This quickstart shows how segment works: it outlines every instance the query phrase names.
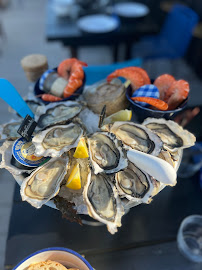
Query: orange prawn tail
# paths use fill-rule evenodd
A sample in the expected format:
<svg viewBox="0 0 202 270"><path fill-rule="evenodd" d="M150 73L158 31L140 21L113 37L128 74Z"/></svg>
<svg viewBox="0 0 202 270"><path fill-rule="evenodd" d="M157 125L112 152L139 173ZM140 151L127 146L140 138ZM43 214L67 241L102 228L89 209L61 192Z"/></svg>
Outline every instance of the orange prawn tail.
<svg viewBox="0 0 202 270"><path fill-rule="evenodd" d="M47 94L43 94L41 97L43 101L52 102L54 102L62 100L62 98L54 96L55 95Z"/></svg>
<svg viewBox="0 0 202 270"><path fill-rule="evenodd" d="M130 80L133 91L133 92L140 87L144 85L144 79L142 75L139 71L133 69L133 67L129 67L125 68L119 69L116 70L112 73L107 76L107 81L110 82L113 78L122 77L128 80Z"/></svg>
<svg viewBox="0 0 202 270"><path fill-rule="evenodd" d="M168 108L168 104L163 101L162 100L149 97L131 97L132 100L140 102L144 102L149 104L160 110L167 110Z"/></svg>
<svg viewBox="0 0 202 270"><path fill-rule="evenodd" d="M69 97L74 94L74 93L83 83L84 82L80 79L72 79L71 81L70 79L67 85L64 90L63 95L65 98Z"/></svg>
<svg viewBox="0 0 202 270"><path fill-rule="evenodd" d="M75 63L79 63L82 66L87 66L87 63L86 63L75 58L68 58L70 59L66 59L61 62L58 67L57 70L58 75L66 79L69 79L69 73L71 76L72 70L71 72L72 67Z"/></svg>

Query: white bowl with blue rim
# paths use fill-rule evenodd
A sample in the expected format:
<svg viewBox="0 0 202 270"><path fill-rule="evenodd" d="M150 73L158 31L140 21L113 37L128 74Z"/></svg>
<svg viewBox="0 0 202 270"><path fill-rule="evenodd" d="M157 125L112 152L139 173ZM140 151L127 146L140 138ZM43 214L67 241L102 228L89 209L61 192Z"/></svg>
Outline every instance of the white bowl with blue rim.
<svg viewBox="0 0 202 270"><path fill-rule="evenodd" d="M61 247L50 247L52 248L48 248L37 251L24 259L13 268L13 270L26 270L29 265L40 262L50 260L58 262L68 268L77 268L80 270L93 270L93 268L86 259L76 252L70 249L65 248Z"/></svg>

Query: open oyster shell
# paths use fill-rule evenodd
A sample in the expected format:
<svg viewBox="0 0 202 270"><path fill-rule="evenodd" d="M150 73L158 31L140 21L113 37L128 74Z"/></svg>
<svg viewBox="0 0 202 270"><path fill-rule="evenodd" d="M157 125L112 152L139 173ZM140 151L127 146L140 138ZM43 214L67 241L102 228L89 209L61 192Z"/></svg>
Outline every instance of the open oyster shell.
<svg viewBox="0 0 202 270"><path fill-rule="evenodd" d="M168 162L157 157L132 149L127 151L127 156L129 160L130 161L134 164L141 170L147 173L158 181L162 183L167 185L174 186L176 183L177 176L176 171Z"/></svg>
<svg viewBox="0 0 202 270"><path fill-rule="evenodd" d="M37 169L28 177L22 183L20 192L23 201L28 201L33 207L39 208L48 201L52 198L56 196L59 191L60 187L60 183L61 183L66 173L67 163L68 165L68 159L57 158L53 158L42 166Z"/></svg>
<svg viewBox="0 0 202 270"><path fill-rule="evenodd" d="M146 127L150 129L154 132L160 137L163 142L163 147L167 150L171 152L175 152L179 149L187 148L193 146L195 143L196 139L194 135L188 131L183 129L182 127L175 122L170 120L151 118L147 118L143 123Z"/></svg>
<svg viewBox="0 0 202 270"><path fill-rule="evenodd" d="M156 134L152 132L148 129L141 125L131 122L114 122L116 123L106 125L102 127L102 130L108 131L114 134L120 140L121 140L127 149L131 149L131 148L142 152L156 156L160 153L163 144L161 140Z"/></svg>
<svg viewBox="0 0 202 270"><path fill-rule="evenodd" d="M64 124L66 123L78 115L81 111L83 107L84 106L80 103L75 101L65 101L67 102L62 102L46 105L48 106L42 106L38 107L38 108L35 115L35 119L38 123L38 127L42 129L51 126L58 124Z"/></svg>
<svg viewBox="0 0 202 270"><path fill-rule="evenodd" d="M117 231L117 227L121 227L121 219L124 214L124 210L119 197L116 189L112 182L111 176L107 175L103 173L97 175L92 172L90 172L88 176L87 184L84 188L83 196L88 208L88 212L90 216L99 221L107 225L107 227L110 233L113 234Z"/></svg>
<svg viewBox="0 0 202 270"><path fill-rule="evenodd" d="M33 137L32 141L36 148L35 152L37 156L45 156L58 157L62 155L64 153L77 146L81 136L83 135L83 131L79 124L71 123L67 125L63 125L55 126L40 132L36 135Z"/></svg>
<svg viewBox="0 0 202 270"><path fill-rule="evenodd" d="M141 170L132 163L130 161L128 167L123 170L120 171L115 174L116 187L118 191L120 196L125 197L129 200L132 201L138 201L146 203L150 202L153 195L154 187L153 182L152 184L151 178L148 174Z"/></svg>
<svg viewBox="0 0 202 270"><path fill-rule="evenodd" d="M112 134L105 132L96 132L88 137L88 143L89 149L90 159L92 163L95 175L96 174L97 174L104 171L106 173L113 173L118 171L126 167L127 165L127 160L125 151L122 147L122 145L121 141L117 140L115 136Z"/></svg>
<svg viewBox="0 0 202 270"><path fill-rule="evenodd" d="M15 140L21 136L17 133L17 131L19 128L22 122L20 121L11 120L10 122L0 125L0 140L4 140L7 139L11 140Z"/></svg>

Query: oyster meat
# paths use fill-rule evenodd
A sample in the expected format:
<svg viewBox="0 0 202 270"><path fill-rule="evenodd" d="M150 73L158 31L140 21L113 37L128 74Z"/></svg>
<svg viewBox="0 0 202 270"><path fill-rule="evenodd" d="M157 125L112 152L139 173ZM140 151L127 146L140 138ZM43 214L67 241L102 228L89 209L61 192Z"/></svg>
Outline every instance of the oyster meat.
<svg viewBox="0 0 202 270"><path fill-rule="evenodd" d="M124 210L117 192L116 187L112 184L112 180L110 176L103 173L95 175L92 171L88 177L87 183L84 189L84 199L87 205L88 209L89 215L95 219L107 225L109 232L113 234L117 231L117 227L121 227L121 219L124 214Z"/></svg>
<svg viewBox="0 0 202 270"><path fill-rule="evenodd" d="M128 167L123 170L118 172L115 174L116 186L119 193L122 197L126 197L128 200L135 201L140 201L145 203L149 203L151 201L152 193L153 189L154 189L153 185L151 181L151 177L146 173L141 170L132 163L130 161Z"/></svg>
<svg viewBox="0 0 202 270"><path fill-rule="evenodd" d="M131 148L145 153L150 154L157 156L160 152L162 148L162 142L160 138L155 134L148 129L141 125L136 124L132 122L116 122L113 124L111 124L103 126L102 129L110 132L114 134L120 140L121 140L127 149L131 149Z"/></svg>
<svg viewBox="0 0 202 270"><path fill-rule="evenodd" d="M118 141L114 135L106 132L98 132L93 134L88 138L88 142L90 157L94 169L94 173L96 174L100 172L113 173L118 171L126 167L127 165L127 161L126 154L123 148L122 149L122 145L121 141Z"/></svg>
<svg viewBox="0 0 202 270"><path fill-rule="evenodd" d="M27 201L28 202L33 206L37 208L39 208L45 203L55 196L56 196L59 191L60 187L60 183L61 183L66 173L67 163L68 165L68 159L65 160L61 158L53 158L48 162L43 165L36 170L28 177L22 183L20 192L23 201Z"/></svg>
<svg viewBox="0 0 202 270"><path fill-rule="evenodd" d="M36 135L33 137L32 141L36 148L35 152L37 156L45 156L58 157L62 155L64 153L77 146L81 136L83 135L83 131L80 125L74 124L75 123L71 123L67 125L63 125L55 126L40 132Z"/></svg>
<svg viewBox="0 0 202 270"><path fill-rule="evenodd" d="M175 152L179 149L187 148L192 146L194 145L196 140L195 136L191 133L189 131L185 130L175 122L170 120L161 119L147 118L143 123L146 127L150 129L154 132L160 137L163 142L163 147L167 150L171 152Z"/></svg>
<svg viewBox="0 0 202 270"><path fill-rule="evenodd" d="M38 121L38 127L42 129L51 126L58 124L64 124L75 117L80 113L82 109L82 105L81 104L77 102L73 102L69 101L70 102L62 103L62 102L56 105L51 104L46 106L40 106L39 110L37 110L36 116L35 120Z"/></svg>

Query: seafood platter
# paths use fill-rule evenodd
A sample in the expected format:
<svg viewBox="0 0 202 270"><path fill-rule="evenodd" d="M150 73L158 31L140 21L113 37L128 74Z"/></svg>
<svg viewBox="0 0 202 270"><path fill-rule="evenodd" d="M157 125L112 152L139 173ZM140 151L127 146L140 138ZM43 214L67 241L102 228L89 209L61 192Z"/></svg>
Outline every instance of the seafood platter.
<svg viewBox="0 0 202 270"><path fill-rule="evenodd" d="M79 78L80 82L76 82L78 73L82 70L82 63L74 59L76 66L67 78L70 82L69 88L65 87L66 94L62 97L54 96L51 91L45 94L45 100L50 103L46 105L36 97L29 99L28 104L34 114L34 119L37 124L30 141L27 141L16 132L22 121L20 117L15 115L16 119L1 126L1 138L3 142L0 151L2 158L0 167L8 170L13 176L20 186L20 193L23 201L30 203L33 207L40 208L45 204L60 210L65 217L72 221L82 223L81 216L87 215L100 222L106 224L109 232L113 235L121 225L121 219L129 209L142 203L149 204L160 191L167 186L175 186L177 182L177 170L180 164L183 149L193 146L196 140L195 136L172 120L149 118L145 119L141 124L132 121L132 111L128 110L128 101L125 95L126 87L129 82L135 93L142 86L151 83L146 71L140 68L132 67L114 71L104 80L84 89L83 93L74 100L63 100L81 86L83 77ZM178 81L172 79L166 74L156 79L156 85L158 84L160 96L156 98L149 98L131 97L135 100L146 103L154 109L160 110L179 105L188 95L188 83L182 80ZM69 63L66 59L57 68L66 75L69 71L67 67ZM127 84L117 78L122 77L127 78ZM106 112L100 115L104 104L106 107ZM112 100L115 96L117 102L115 106ZM184 96L178 93L184 89ZM49 89L53 82L49 81Z"/></svg>

